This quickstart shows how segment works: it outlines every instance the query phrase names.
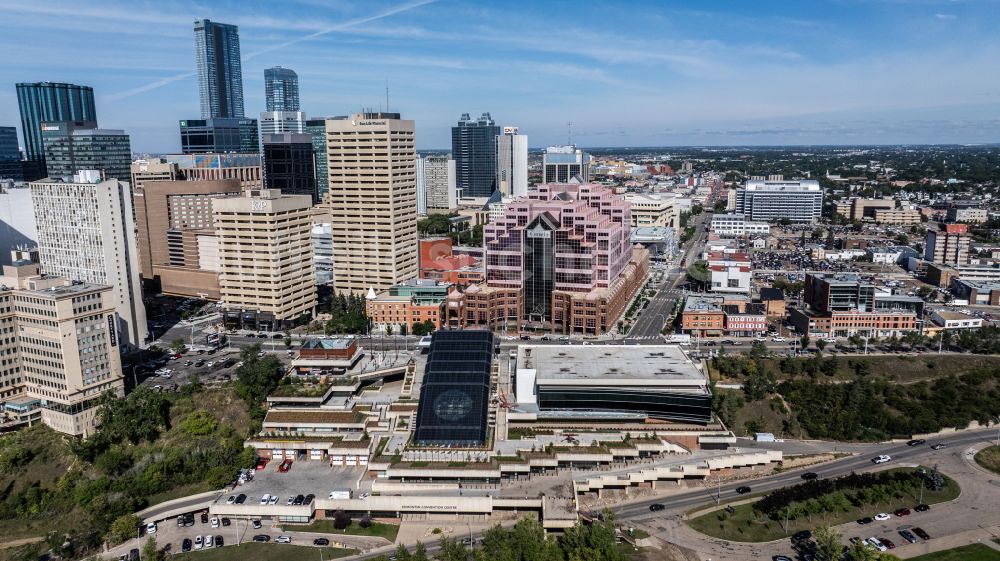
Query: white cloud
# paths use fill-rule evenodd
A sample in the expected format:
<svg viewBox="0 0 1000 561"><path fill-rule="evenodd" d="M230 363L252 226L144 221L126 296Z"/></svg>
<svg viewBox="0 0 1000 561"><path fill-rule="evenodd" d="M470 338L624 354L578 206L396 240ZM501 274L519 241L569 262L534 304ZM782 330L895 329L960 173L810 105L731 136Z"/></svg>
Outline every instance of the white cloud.
<svg viewBox="0 0 1000 561"><path fill-rule="evenodd" d="M935 12L934 17L940 20L955 20L957 19L957 15L953 14L943 13L936 13Z"/></svg>

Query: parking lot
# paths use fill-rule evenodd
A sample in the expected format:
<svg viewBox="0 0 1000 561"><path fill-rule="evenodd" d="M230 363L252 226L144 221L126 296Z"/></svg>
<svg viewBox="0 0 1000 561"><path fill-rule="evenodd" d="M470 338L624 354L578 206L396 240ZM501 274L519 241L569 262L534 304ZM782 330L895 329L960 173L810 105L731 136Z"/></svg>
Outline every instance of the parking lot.
<svg viewBox="0 0 1000 561"><path fill-rule="evenodd" d="M331 467L327 462L317 460L295 461L287 472L278 472L279 460L271 460L264 470L257 471L253 480L238 486L231 493L223 495L218 501L225 502L230 495L247 494L245 504L257 504L264 495L277 496L277 504L285 505L289 499L301 495L313 494L317 497L326 498L333 489L349 488L356 491L366 472L366 468L362 466L350 467Z"/></svg>

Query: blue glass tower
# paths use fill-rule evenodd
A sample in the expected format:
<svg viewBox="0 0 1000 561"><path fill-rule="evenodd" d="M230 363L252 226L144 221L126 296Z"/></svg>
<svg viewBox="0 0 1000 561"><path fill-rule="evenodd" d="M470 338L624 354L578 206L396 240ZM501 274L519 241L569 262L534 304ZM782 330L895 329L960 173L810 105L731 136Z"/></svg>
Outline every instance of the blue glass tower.
<svg viewBox="0 0 1000 561"><path fill-rule="evenodd" d="M23 175L20 154L15 127L0 126L0 179L6 179L23 180Z"/></svg>
<svg viewBox="0 0 1000 561"><path fill-rule="evenodd" d="M41 175L45 176L44 159L44 146L42 136L42 122L51 123L73 121L96 121L96 112L92 87L63 83L38 82L40 83L17 83L16 88L21 120L26 160L38 162ZM30 180L38 178L25 178Z"/></svg>
<svg viewBox="0 0 1000 561"><path fill-rule="evenodd" d="M284 111L295 112L300 111L298 77L293 70L278 66L264 70L265 82L266 111Z"/></svg>
<svg viewBox="0 0 1000 561"><path fill-rule="evenodd" d="M496 145L496 137L502 132L492 119L489 113L483 113L479 120L472 120L468 114L463 114L456 126L452 127L452 152L456 168L456 184L463 197L489 197L496 188L496 170L497 166Z"/></svg>
<svg viewBox="0 0 1000 561"><path fill-rule="evenodd" d="M194 22L195 47L201 111L201 119L224 118L244 118L244 113L242 75L238 26L218 23L205 19Z"/></svg>

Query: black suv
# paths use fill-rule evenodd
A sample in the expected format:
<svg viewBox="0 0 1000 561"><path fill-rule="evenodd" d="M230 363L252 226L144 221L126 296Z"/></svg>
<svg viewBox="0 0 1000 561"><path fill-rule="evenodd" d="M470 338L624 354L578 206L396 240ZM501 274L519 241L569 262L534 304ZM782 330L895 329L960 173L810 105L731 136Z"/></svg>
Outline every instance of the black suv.
<svg viewBox="0 0 1000 561"><path fill-rule="evenodd" d="M271 538L270 537L269 535L263 534L258 534L253 537L253 541L256 542L269 542Z"/></svg>
<svg viewBox="0 0 1000 561"><path fill-rule="evenodd" d="M188 538L184 538L182 542L181 549L182 552L188 552L192 550L192 540Z"/></svg>
<svg viewBox="0 0 1000 561"><path fill-rule="evenodd" d="M313 540L313 545L320 546L328 546L330 542L327 538L317 538Z"/></svg>
<svg viewBox="0 0 1000 561"><path fill-rule="evenodd" d="M664 505L660 503L654 503L649 506L649 510L653 512L661 511L665 509Z"/></svg>
<svg viewBox="0 0 1000 561"><path fill-rule="evenodd" d="M243 504L245 501L247 497L246 495L241 493L237 497L235 501L235 504Z"/></svg>
<svg viewBox="0 0 1000 561"><path fill-rule="evenodd" d="M293 505L302 505L304 500L304 495L300 494L295 497L293 501Z"/></svg>

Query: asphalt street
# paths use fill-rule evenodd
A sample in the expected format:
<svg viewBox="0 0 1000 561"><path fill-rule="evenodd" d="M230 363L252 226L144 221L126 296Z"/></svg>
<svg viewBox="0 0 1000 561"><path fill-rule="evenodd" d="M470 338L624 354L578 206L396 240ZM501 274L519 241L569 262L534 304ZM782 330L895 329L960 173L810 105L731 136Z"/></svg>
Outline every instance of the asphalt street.
<svg viewBox="0 0 1000 561"><path fill-rule="evenodd" d="M892 458L889 467L903 463L933 463L935 456L953 453L965 446L978 442L994 441L997 433L996 428L972 431L964 431L949 435L930 439L923 445L911 447L904 443L887 443L883 445L873 446L870 453L848 457L808 468L799 469L751 481L743 481L721 484L721 501L735 500L740 497L734 490L739 486L750 485L754 493L769 491L800 483L802 473L812 471L822 478L836 477L874 467L871 459L880 454L887 454ZM700 490L676 494L661 498L642 501L611 509L622 519L640 519L665 516L687 511L693 508L715 502L719 487L707 487ZM649 511L649 504L662 503L666 506L664 511L653 513ZM935 451L929 446L936 443L946 444L945 448Z"/></svg>

